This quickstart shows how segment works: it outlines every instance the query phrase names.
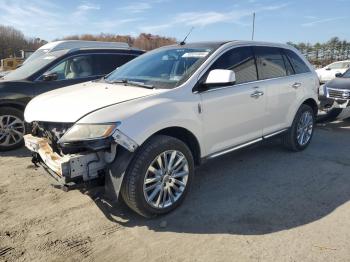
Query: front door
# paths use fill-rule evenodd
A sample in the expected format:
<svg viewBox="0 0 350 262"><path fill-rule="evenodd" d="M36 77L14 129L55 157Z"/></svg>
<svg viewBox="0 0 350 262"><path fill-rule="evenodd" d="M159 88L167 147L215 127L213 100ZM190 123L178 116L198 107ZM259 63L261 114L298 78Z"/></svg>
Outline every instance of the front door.
<svg viewBox="0 0 350 262"><path fill-rule="evenodd" d="M260 87L257 81L257 73L254 55L251 47L238 47L225 52L210 68L208 72L214 69L224 69L233 70L236 75L236 84L231 86L221 87L212 87L208 90L200 93L202 106L203 128L207 153L210 155L230 148L262 137L262 132L265 119L265 91L263 87Z"/></svg>

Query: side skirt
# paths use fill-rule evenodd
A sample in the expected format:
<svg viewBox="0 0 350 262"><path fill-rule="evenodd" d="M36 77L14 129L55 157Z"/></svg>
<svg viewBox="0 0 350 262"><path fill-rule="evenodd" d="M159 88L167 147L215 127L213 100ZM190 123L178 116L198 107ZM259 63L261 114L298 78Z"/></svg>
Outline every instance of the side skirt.
<svg viewBox="0 0 350 262"><path fill-rule="evenodd" d="M225 150L214 153L202 159L202 162L204 162L207 160L215 158L226 154L240 149L244 148L262 141L273 137L286 132L287 130L288 132L288 128L286 128L273 133L269 134L257 139L252 140L248 142L235 146L231 148L225 149Z"/></svg>

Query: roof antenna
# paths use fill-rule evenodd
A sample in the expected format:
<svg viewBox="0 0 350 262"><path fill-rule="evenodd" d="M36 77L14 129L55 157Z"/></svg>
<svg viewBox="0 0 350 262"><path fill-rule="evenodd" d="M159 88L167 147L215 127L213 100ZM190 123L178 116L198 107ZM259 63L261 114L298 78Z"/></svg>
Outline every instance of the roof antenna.
<svg viewBox="0 0 350 262"><path fill-rule="evenodd" d="M253 19L252 30L252 42L254 40L255 32L255 21L256 15L254 11L253 15Z"/></svg>
<svg viewBox="0 0 350 262"><path fill-rule="evenodd" d="M192 27L182 42L180 42L180 45L184 45L186 44L185 40L186 41L188 37L191 33L193 31L194 27Z"/></svg>

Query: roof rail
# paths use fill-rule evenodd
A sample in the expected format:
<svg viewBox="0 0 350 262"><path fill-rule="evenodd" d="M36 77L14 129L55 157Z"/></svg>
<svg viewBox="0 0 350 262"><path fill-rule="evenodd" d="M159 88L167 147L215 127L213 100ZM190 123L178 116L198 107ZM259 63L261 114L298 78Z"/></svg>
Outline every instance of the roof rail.
<svg viewBox="0 0 350 262"><path fill-rule="evenodd" d="M108 42L94 41L72 40L62 40L64 41L59 41L51 42L41 47L40 49L46 49L50 51L51 52L62 50L78 49L85 48L112 48L110 49L117 48L130 48L129 44L122 42Z"/></svg>

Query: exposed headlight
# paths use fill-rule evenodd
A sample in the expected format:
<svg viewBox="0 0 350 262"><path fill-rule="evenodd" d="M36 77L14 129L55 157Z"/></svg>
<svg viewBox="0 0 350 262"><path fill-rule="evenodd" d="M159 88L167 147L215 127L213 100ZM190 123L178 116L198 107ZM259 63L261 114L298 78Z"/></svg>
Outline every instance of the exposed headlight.
<svg viewBox="0 0 350 262"><path fill-rule="evenodd" d="M118 125L118 123L115 123L111 124L75 124L72 128L67 131L59 141L59 143L73 142L76 141L91 140L102 139L111 136L116 129Z"/></svg>

